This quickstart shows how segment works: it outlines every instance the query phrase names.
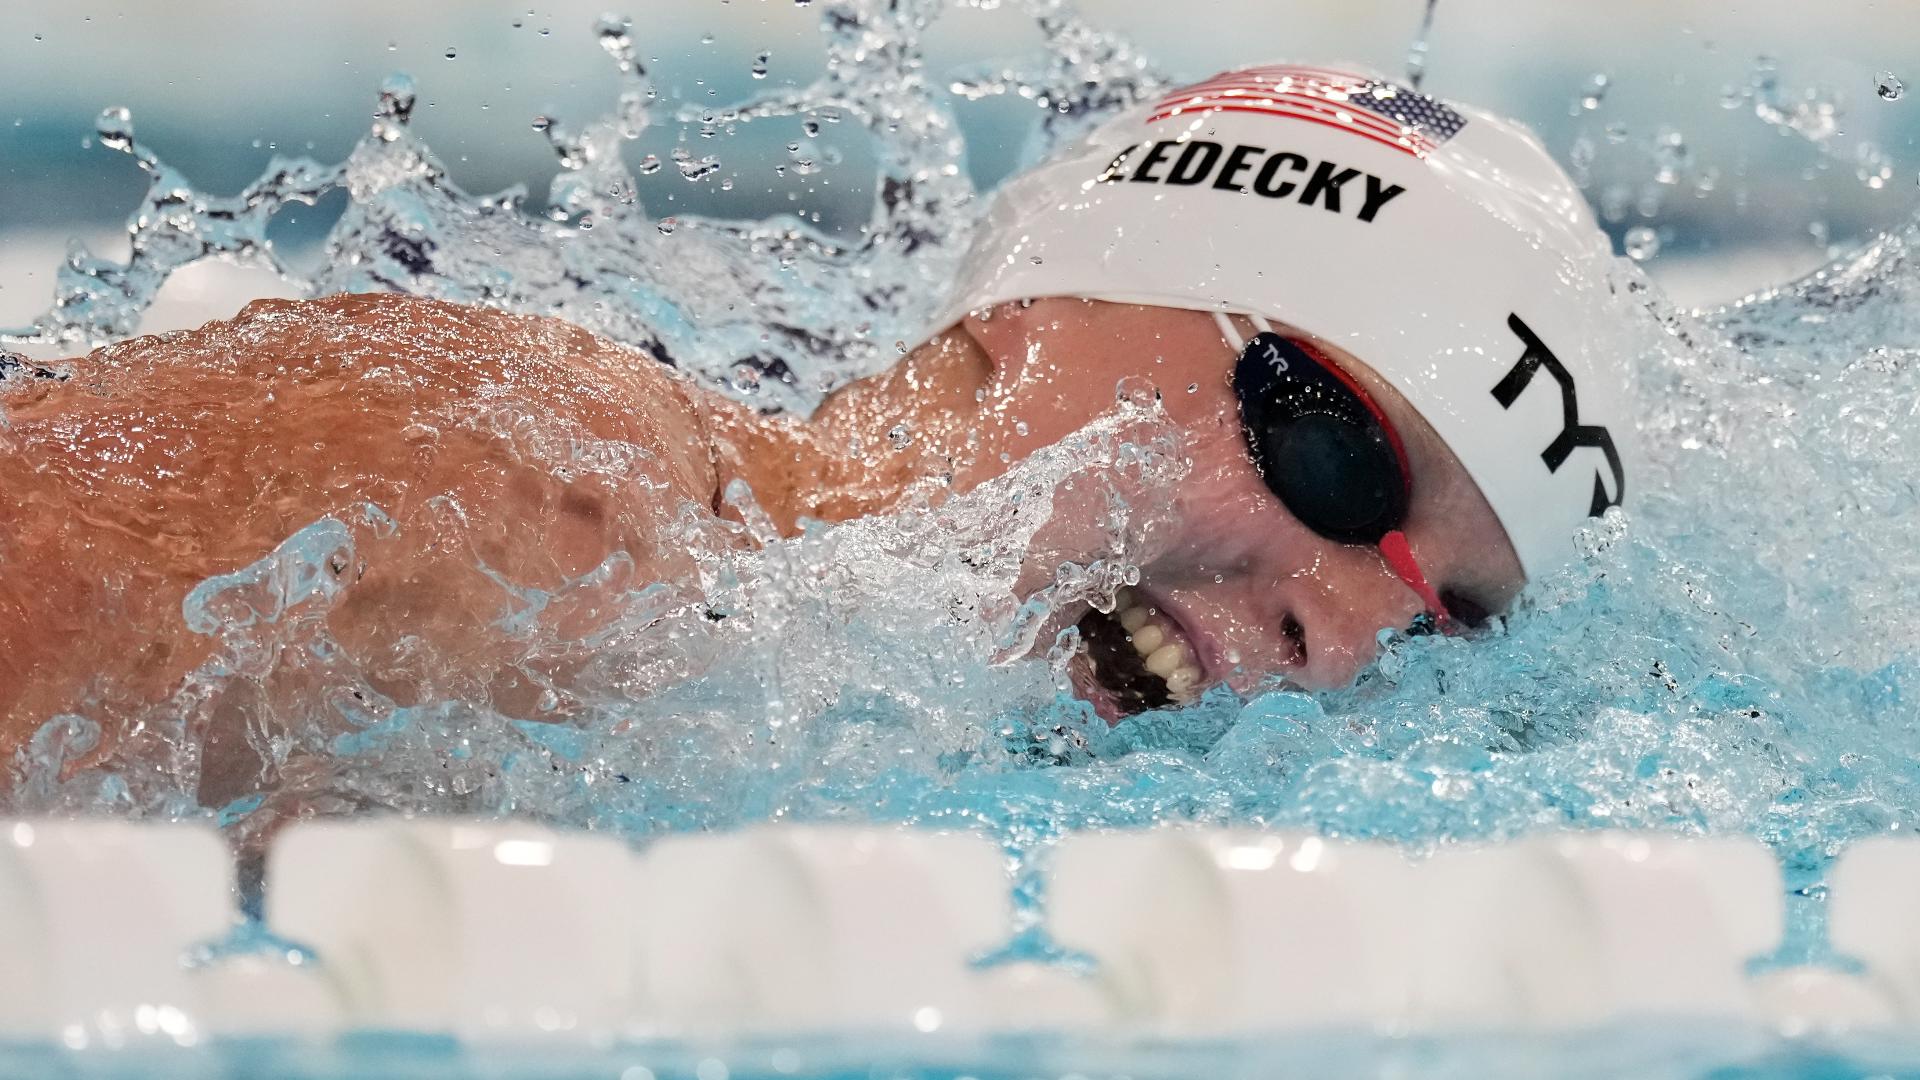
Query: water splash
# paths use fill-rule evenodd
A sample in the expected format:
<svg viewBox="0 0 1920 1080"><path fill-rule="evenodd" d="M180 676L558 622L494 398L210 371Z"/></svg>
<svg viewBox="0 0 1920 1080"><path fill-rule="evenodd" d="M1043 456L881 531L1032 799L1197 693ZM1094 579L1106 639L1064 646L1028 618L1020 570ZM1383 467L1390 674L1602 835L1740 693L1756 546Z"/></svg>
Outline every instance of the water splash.
<svg viewBox="0 0 1920 1080"><path fill-rule="evenodd" d="M742 525L689 514L674 521L689 573L675 586L642 580L618 557L541 590L476 561L498 592L518 706L486 693L440 693L405 705L382 694L333 640L346 568L376 566L424 534L460 549L472 526L451 510L393 519L379 506L307 524L259 562L201 585L183 616L216 650L181 695L143 719L140 736L104 761L86 707L51 719L15 763L14 809L217 815L245 837L292 813L370 808L512 814L639 834L774 818L847 818L981 826L1019 849L1075 828L1177 819L1297 827L1425 844L1569 825L1751 833L1779 847L1802 894L1800 949L1813 947L1823 861L1851 838L1919 826L1920 566L1908 554L1920 517L1920 450L1907 435L1920 391L1920 234L1910 227L1798 284L1704 315L1672 311L1632 267L1599 268L1641 313L1621 320L1618 356L1642 373L1639 404L1650 456L1635 514L1594 524L1580 563L1544 581L1486 640L1388 639L1382 661L1349 691L1310 697L1277 689L1244 702L1223 691L1107 729L1059 688L1059 663L1073 642L1039 638L1060 604L1109 600L1153 542L1181 468L1151 403L1121 401L1109 420L972 495L770 543L746 493L732 494ZM596 121L539 125L559 160L551 218L529 217L515 192L480 198L458 191L409 125L413 88L390 81L368 136L336 167L288 158L231 200L199 194L141 145L121 112L102 117L102 139L140 159L150 178L128 263L70 258L53 311L17 336L73 345L127 334L167 273L200 257L277 262L264 230L277 208L344 189L350 198L318 274L288 276L310 292L398 290L562 317L650 351L753 404L805 407L823 388L884 363L931 309L977 209L945 99L919 56L938 4L822 2L827 73L805 88L768 85L728 107L678 117L720 129L778 119L854 126L874 145L879 174L871 217L855 239L836 242L796 218L748 224L649 214L621 152L662 108L622 19L595 29L620 75L617 103ZM1027 5L1047 43L1041 60L988 65L945 88L963 95L1016 94L1039 103L1030 155L1166 83L1139 51L1090 27L1058 2ZM1049 521L1105 520L1112 543L1095 557L1062 558L1050 588L1023 599L1012 583L1021 554L1046 548ZM1755 112L1818 143L1832 111L1760 79L1750 90ZM530 459L579 452L539 417L501 428ZM240 714L245 743L212 756L204 733ZM267 686L308 687L297 715L266 709ZM1676 184L1698 166L1666 139ZM675 164L697 184L711 174L692 156ZM588 634L567 613L597 611Z"/></svg>
<svg viewBox="0 0 1920 1080"><path fill-rule="evenodd" d="M1437 6L1437 0L1426 0L1420 25L1409 48L1406 58L1406 75L1410 86L1416 90L1420 88L1426 71L1432 30Z"/></svg>

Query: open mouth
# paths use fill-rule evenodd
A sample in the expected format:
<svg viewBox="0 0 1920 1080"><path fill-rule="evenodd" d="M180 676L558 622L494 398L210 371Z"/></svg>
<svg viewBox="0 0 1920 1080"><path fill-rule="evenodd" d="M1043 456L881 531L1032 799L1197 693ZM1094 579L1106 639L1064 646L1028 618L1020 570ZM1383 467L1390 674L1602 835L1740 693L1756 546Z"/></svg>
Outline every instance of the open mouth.
<svg viewBox="0 0 1920 1080"><path fill-rule="evenodd" d="M1120 590L1112 614L1091 610L1077 623L1086 646L1084 676L1096 711L1110 722L1144 711L1192 700L1203 674L1187 631L1145 597L1130 590Z"/></svg>

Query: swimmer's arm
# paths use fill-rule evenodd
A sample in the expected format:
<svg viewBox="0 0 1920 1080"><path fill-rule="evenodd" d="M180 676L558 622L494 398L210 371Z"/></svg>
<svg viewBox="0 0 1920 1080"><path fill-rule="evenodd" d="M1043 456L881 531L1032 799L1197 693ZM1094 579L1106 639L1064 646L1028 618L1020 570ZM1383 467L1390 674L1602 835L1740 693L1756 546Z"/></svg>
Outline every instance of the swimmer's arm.
<svg viewBox="0 0 1920 1080"><path fill-rule="evenodd" d="M530 710L541 693L514 669L527 650L501 621L516 603L503 588L557 590L617 557L632 560L625 579L641 584L686 574L686 551L666 527L689 504L711 506L718 477L687 387L648 358L562 323L397 296L353 296L306 302L259 301L230 322L116 345L73 362L69 381L36 380L4 390L7 423L0 431L0 753L11 753L48 716L80 709L113 733L180 690L224 646L185 625L182 602L201 581L255 565L297 531L327 517L363 521L370 505L398 526L386 539L358 526L356 561L323 623L344 650L346 667L396 702L460 695ZM275 675L259 682L263 694L315 694L319 688Z"/></svg>

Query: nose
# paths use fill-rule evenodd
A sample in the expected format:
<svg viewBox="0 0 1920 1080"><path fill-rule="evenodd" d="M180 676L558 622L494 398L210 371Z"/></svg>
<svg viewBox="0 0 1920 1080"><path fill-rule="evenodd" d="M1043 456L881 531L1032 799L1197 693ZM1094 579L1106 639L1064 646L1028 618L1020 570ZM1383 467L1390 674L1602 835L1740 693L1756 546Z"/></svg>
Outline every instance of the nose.
<svg viewBox="0 0 1920 1080"><path fill-rule="evenodd" d="M1379 630L1406 628L1425 607L1419 597L1388 568L1378 551L1371 548L1325 542L1307 569L1295 571L1273 596L1284 609L1274 612L1270 624L1279 632L1296 632L1303 663L1290 677L1308 690L1346 687L1377 654Z"/></svg>

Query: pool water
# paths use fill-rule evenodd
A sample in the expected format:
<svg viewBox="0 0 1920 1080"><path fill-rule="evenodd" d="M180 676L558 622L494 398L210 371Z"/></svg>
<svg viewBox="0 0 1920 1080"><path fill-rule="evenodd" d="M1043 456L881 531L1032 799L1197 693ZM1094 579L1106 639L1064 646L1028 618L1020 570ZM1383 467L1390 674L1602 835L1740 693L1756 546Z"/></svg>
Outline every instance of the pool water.
<svg viewBox="0 0 1920 1080"><path fill-rule="evenodd" d="M1738 1034L1642 1024L1554 1038L1508 1035L1429 1039L1387 1039L1340 1033L1287 1042L1169 1044L1116 1050L1110 1046L1049 1038L804 1040L705 1046L639 1045L612 1051L489 1051L483 1056L446 1039L378 1032L327 1043L265 1039L114 1060L108 1053L90 1059L84 1075L149 1080L213 1076L315 1080L355 1077L431 1080L478 1077L542 1080L1035 1080L1050 1078L1160 1080L1297 1075L1335 1079L1392 1076L1502 1080L1550 1076L1575 1080L1630 1076L1652 1079L1710 1077L1717 1080L1845 1080L1916 1075L1892 1063L1914 1061L1912 1044L1890 1041L1853 1055L1810 1049L1766 1047ZM0 1051L0 1064L13 1076L70 1075L72 1058L46 1051Z"/></svg>
<svg viewBox="0 0 1920 1080"><path fill-rule="evenodd" d="M1579 563L1530 587L1526 603L1484 640L1389 637L1381 660L1350 691L1310 696L1278 688L1245 701L1221 691L1108 728L1064 690L1062 643L1033 640L1049 613L1123 584L1182 472L1175 440L1145 387L1124 389L1113 416L985 488L923 512L810 529L784 541L755 526L750 492L732 493L749 524L689 523L701 601L729 618L704 619L678 590L628 579L616 559L560 589L538 592L497 577L504 625L525 636L529 666L577 661L573 720L560 726L504 716L477 699L394 706L327 645L333 559L371 559L449 523L394 522L375 506L310 523L257 564L203 583L182 616L223 648L186 691L144 717L144 734L105 761L87 761L100 721L83 706L49 721L18 761L11 812L214 818L244 841L289 806L519 816L635 837L769 820L855 820L984 830L1027 864L1069 830L1178 821L1294 828L1422 846L1571 826L1754 835L1779 852L1792 889L1790 941L1775 962L1827 958L1822 903L1825 867L1848 842L1920 823L1920 560L1913 559L1920 449L1908 433L1920 399L1919 232L1909 226L1791 286L1705 313L1678 310L1629 262L1603 268L1627 301L1616 356L1635 372L1646 456L1632 511L1592 525ZM930 86L917 58L940 4L823 3L824 77L685 119L713 125L843 126L865 132L882 172L870 221L853 240L827 238L798 217L745 223L652 215L619 148L664 116L622 19L595 28L623 82L605 118L571 131L547 130L562 163L547 215L457 190L408 124L416 92L404 76L387 80L371 131L345 162L279 161L239 196L206 196L143 145L122 109L101 115L101 140L136 156L153 178L125 265L77 255L62 273L57 307L13 338L78 347L127 336L169 273L212 257L276 261L267 227L285 206L348 193L321 270L286 276L307 293L396 290L561 317L668 358L703 383L765 408L806 409L831 387L887 365L923 330L979 211L944 87ZM1132 1077L1309 1068L1317 1074L1465 1074L1606 1072L1589 1042L1474 1039L1413 1045L1335 1039L1304 1047L1179 1048L1112 1068ZM1149 58L1055 3L1036 3L1045 60L977 81L1051 103L1031 135L1029 159L1170 80ZM326 688L307 712L253 716L262 768L242 790L208 791L197 768L199 719L243 685L293 677L292 660L243 664L277 646ZM250 1074L455 1074L471 1066L452 1048L373 1041L298 1065L275 1045L230 1048ZM1635 1074L1792 1075L1856 1075L1846 1060L1730 1048L1694 1031L1674 1036L1704 1057L1653 1054ZM1064 561L1053 587L1030 599L1013 595L1014 572L1052 515L1093 507L1114 523L1106 552ZM1026 1046L948 1066L903 1066L900 1076L1041 1075L1059 1048ZM610 634L570 639L541 613L578 600L626 612ZM651 695L629 690L632 666L677 664L697 675ZM700 183L709 164L692 154L665 165ZM698 1058L647 1067L712 1080ZM731 1076L786 1074L735 1063Z"/></svg>

